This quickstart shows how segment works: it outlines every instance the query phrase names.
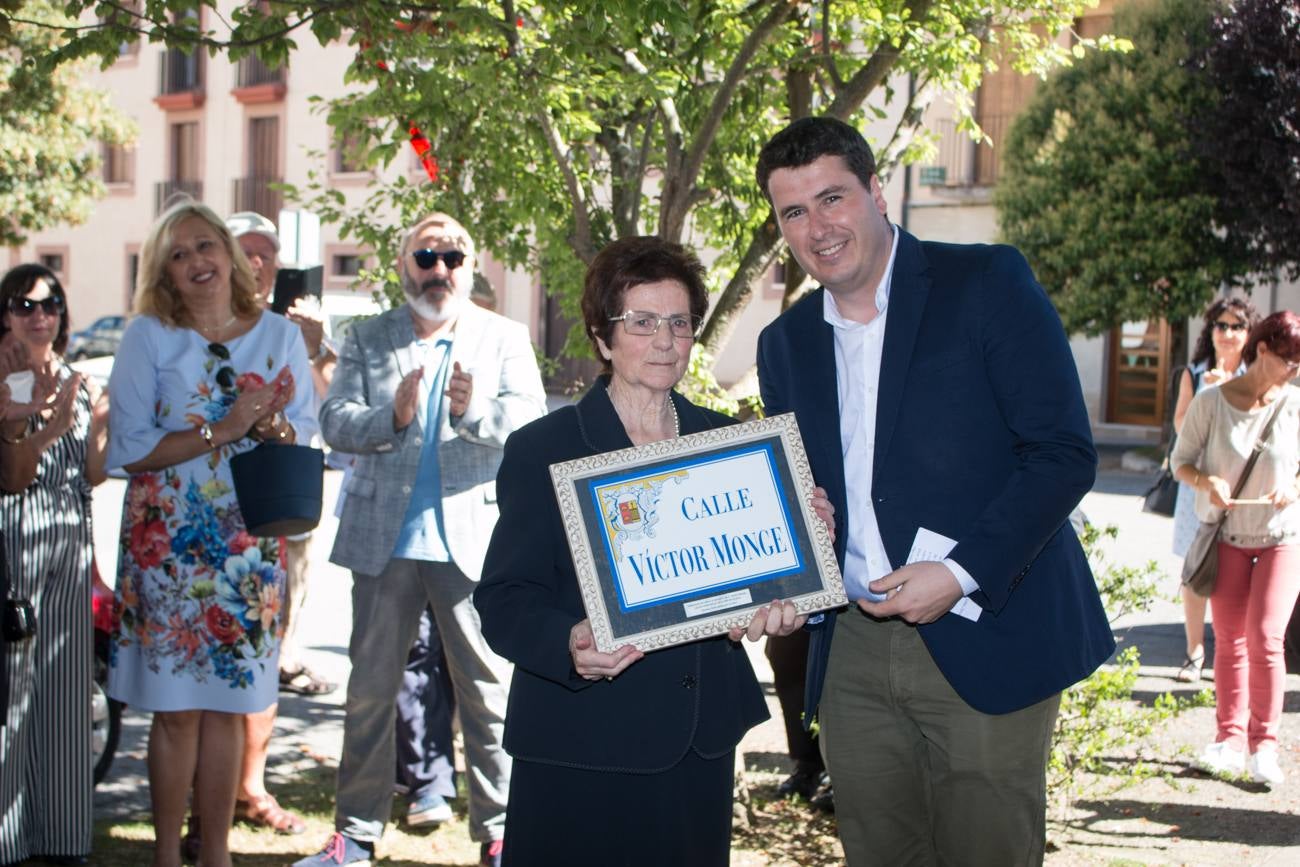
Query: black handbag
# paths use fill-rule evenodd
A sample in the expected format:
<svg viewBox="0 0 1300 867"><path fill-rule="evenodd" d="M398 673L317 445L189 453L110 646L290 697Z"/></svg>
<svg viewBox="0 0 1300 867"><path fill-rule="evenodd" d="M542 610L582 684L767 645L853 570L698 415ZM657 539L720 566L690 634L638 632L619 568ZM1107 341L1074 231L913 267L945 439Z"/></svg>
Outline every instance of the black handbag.
<svg viewBox="0 0 1300 867"><path fill-rule="evenodd" d="M1217 580L1218 550L1218 538L1227 517L1227 511L1215 522L1201 522L1185 557L1182 574L1182 583L1198 595L1207 598L1213 594ZM1250 456L1230 495L1230 499L1237 499L1267 440L1282 408L1283 398L1279 398L1277 404L1254 445Z"/></svg>
<svg viewBox="0 0 1300 867"><path fill-rule="evenodd" d="M1170 463L1175 437L1171 437L1160 471L1155 481L1143 494L1143 511L1170 517L1174 515L1179 483L1173 476Z"/></svg>
<svg viewBox="0 0 1300 867"><path fill-rule="evenodd" d="M267 442L231 458L230 465L237 500L248 532L253 536L270 537L298 535L314 529L319 523L322 509L324 460L322 451L308 446Z"/></svg>
<svg viewBox="0 0 1300 867"><path fill-rule="evenodd" d="M3 607L0 611L0 632L6 642L15 643L29 639L36 634L36 618L34 607L31 602L25 599L17 599L11 598L3 600Z"/></svg>

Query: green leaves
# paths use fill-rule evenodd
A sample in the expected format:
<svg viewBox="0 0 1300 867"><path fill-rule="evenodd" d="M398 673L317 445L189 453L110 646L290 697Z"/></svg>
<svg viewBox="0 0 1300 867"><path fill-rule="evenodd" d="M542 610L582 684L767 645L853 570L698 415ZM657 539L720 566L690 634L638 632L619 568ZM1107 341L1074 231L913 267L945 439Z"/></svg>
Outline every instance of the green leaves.
<svg viewBox="0 0 1300 867"><path fill-rule="evenodd" d="M374 0L247 4L218 13L214 0L144 0L139 18L104 14L104 26L81 31L47 66L74 56L114 56L121 39L135 36L239 56L253 51L273 65L284 62L304 32L323 42L345 37L358 53L346 79L357 91L327 106L335 136L361 139L374 166L405 158L408 123L416 123L429 138L440 169L437 182L413 186L402 177L388 190L374 192L357 212L344 211L326 186L317 182L297 192L352 239L381 243L395 236L395 226L436 205L455 213L501 261L540 269L547 289L566 300L578 292L583 265L612 237L652 233L718 252L711 279L726 290L711 315L721 324L736 319L753 293L741 290L762 274L753 263L770 261L780 241L762 228L770 209L753 180L753 166L762 143L793 117L820 110L881 131L882 172L925 153L931 142L910 136L922 113L900 111L902 75L914 75L918 89L952 94L970 126L968 93L991 65L994 43L1014 68L1043 72L1071 58L1053 39L1085 8L1086 0L684 0L543 0L527 4L466 0L409 6ZM92 0L65 0L70 16L103 9Z"/></svg>
<svg viewBox="0 0 1300 867"><path fill-rule="evenodd" d="M84 86L80 81L84 62L68 63L46 74L37 61L63 44L62 28L68 21L47 2L24 3L20 17L41 24L11 23L5 39L11 50L0 52L0 215L0 245L13 246L23 243L28 233L65 223L77 224L87 219L96 199L105 194L99 178L101 144L123 144L135 137L134 125L113 108L106 93Z"/></svg>
<svg viewBox="0 0 1300 867"><path fill-rule="evenodd" d="M1240 258L1225 242L1214 220L1214 165L1192 154L1184 119L1194 106L1214 103L1215 95L1183 63L1209 27L1209 0L1171 0L1122 9L1116 20L1116 32L1131 38L1132 51L1098 52L1048 78L1014 124L1009 137L996 199L1003 238L1023 250L1070 331L1097 335L1125 321L1159 317L1177 319L1197 314L1220 286L1240 280L1245 272ZM1127 43L1108 39L1106 44L1123 48Z"/></svg>

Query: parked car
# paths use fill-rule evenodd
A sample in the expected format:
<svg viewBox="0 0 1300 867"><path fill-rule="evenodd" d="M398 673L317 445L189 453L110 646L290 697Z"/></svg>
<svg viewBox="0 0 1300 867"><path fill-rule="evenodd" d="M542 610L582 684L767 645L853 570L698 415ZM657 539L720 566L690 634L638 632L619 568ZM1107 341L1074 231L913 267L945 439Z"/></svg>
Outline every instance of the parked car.
<svg viewBox="0 0 1300 867"><path fill-rule="evenodd" d="M126 317L121 315L112 315L99 318L88 327L70 334L66 355L69 360L74 361L88 358L115 354L119 346L126 323Z"/></svg>

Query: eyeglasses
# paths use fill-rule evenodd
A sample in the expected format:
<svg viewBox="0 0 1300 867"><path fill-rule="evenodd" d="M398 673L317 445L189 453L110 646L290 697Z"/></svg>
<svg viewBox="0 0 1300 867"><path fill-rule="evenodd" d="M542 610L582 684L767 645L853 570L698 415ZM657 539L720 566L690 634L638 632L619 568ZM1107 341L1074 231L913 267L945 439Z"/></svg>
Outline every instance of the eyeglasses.
<svg viewBox="0 0 1300 867"><path fill-rule="evenodd" d="M609 322L622 321L625 332L632 335L647 336L656 334L661 323L667 322L672 336L676 338L697 338L702 321L701 317L683 313L660 316L656 313L644 311L627 311L622 316L609 318Z"/></svg>
<svg viewBox="0 0 1300 867"><path fill-rule="evenodd" d="M21 318L31 317L38 307L42 309L45 315L52 317L60 315L63 311L65 306L62 297L55 295L50 295L45 298L37 300L24 297L15 297L10 299L9 306L10 312Z"/></svg>
<svg viewBox="0 0 1300 867"><path fill-rule="evenodd" d="M224 393L232 393L236 383L236 373L229 364L225 364L216 371L216 382ZM231 356L228 348L223 344L216 342L208 343L207 349L218 361L228 362Z"/></svg>
<svg viewBox="0 0 1300 867"><path fill-rule="evenodd" d="M1247 326L1245 323L1237 322L1216 321L1212 324L1214 329L1221 333L1238 332L1243 332L1247 330Z"/></svg>
<svg viewBox="0 0 1300 867"><path fill-rule="evenodd" d="M466 254L459 250L437 251L428 248L412 251L411 255L418 267L426 270L432 268L440 258L449 271L459 268L465 262Z"/></svg>

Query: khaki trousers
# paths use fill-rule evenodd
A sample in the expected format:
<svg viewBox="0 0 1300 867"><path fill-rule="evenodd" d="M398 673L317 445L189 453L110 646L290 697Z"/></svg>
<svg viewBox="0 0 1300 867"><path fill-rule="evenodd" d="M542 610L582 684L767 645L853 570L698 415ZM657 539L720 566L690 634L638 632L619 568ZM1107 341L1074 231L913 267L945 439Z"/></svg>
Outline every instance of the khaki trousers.
<svg viewBox="0 0 1300 867"><path fill-rule="evenodd" d="M955 693L933 661L917 629L898 620L874 621L852 608L837 618L819 713L821 747L833 786L839 832L849 866L960 865L999 867L1042 864L1045 845L1045 769L1060 698L1058 694L1028 708L1000 716L974 711ZM991 682L1004 675L998 671L988 672Z"/></svg>

